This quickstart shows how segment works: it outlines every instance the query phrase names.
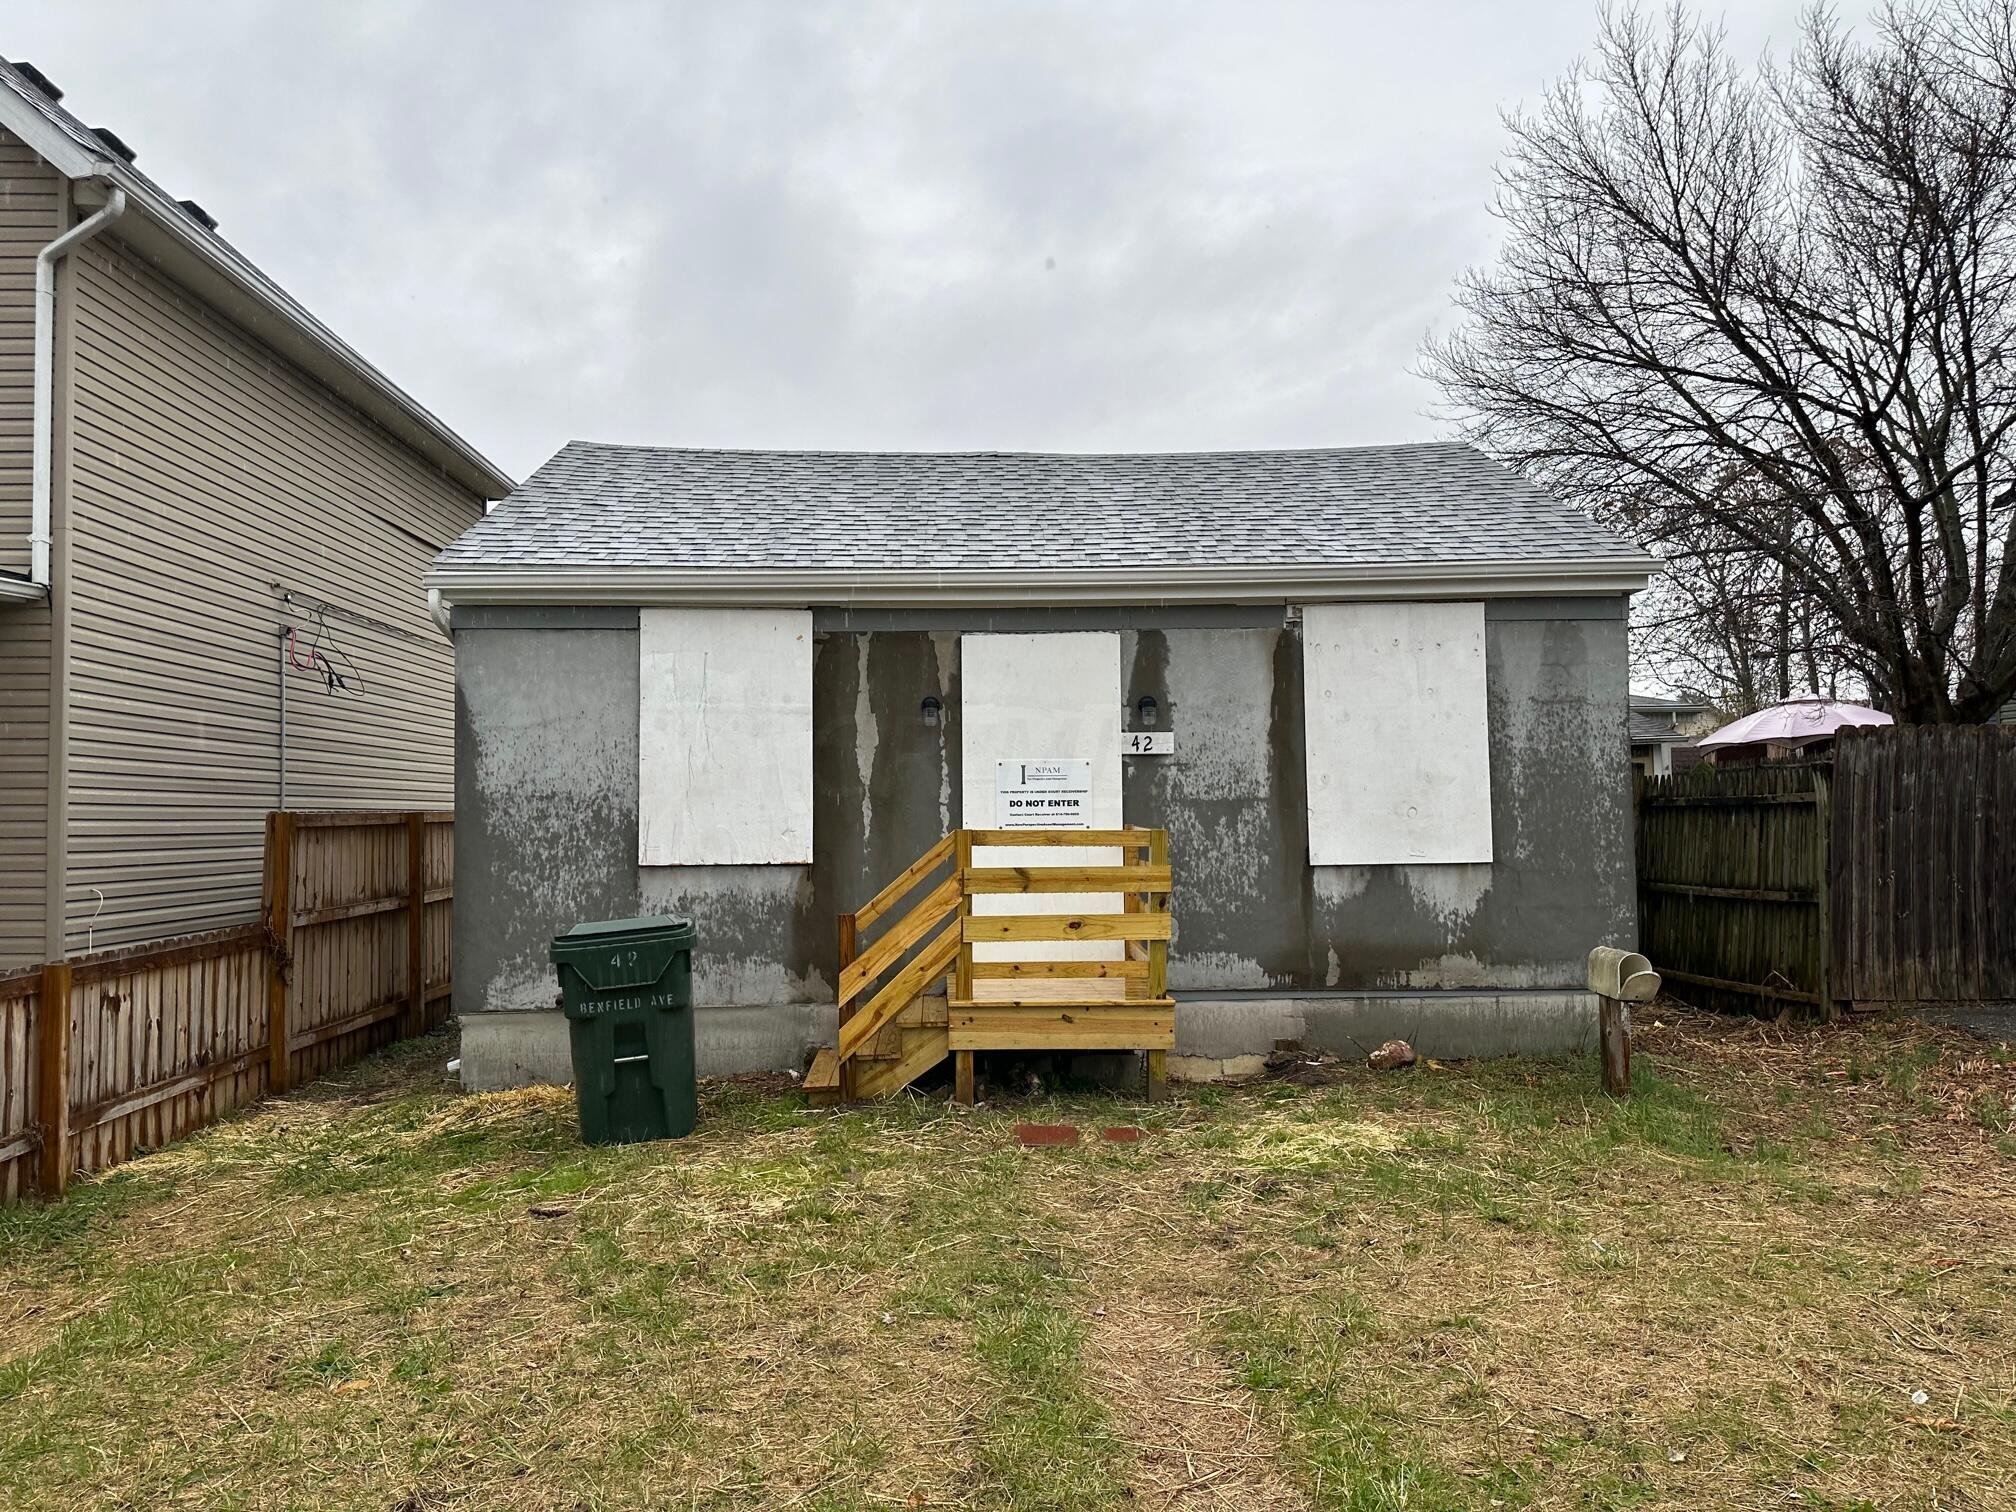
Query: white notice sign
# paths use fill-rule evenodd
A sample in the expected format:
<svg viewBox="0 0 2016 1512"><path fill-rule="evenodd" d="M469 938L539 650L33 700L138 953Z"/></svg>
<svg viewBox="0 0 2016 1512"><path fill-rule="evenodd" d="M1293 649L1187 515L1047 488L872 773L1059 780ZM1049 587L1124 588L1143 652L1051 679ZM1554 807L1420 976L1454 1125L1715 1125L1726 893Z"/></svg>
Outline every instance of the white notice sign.
<svg viewBox="0 0 2016 1512"><path fill-rule="evenodd" d="M1087 759L1022 759L996 762L996 826L1003 829L1091 829L1091 762Z"/></svg>

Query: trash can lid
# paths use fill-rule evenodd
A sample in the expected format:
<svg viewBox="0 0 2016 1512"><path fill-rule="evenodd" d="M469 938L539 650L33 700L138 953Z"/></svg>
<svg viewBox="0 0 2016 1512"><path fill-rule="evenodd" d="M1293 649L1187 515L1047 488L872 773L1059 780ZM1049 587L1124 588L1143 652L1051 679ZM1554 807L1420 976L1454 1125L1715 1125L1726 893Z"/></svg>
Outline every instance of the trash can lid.
<svg viewBox="0 0 2016 1512"><path fill-rule="evenodd" d="M557 938L618 935L635 933L655 935L664 932L692 932L694 926L690 918L671 916L639 916L623 919L578 923Z"/></svg>
<svg viewBox="0 0 2016 1512"><path fill-rule="evenodd" d="M674 950L692 947L696 935L692 919L667 916L643 916L616 920L585 922L552 939L548 958L556 963L581 959L592 953L618 947L646 946Z"/></svg>

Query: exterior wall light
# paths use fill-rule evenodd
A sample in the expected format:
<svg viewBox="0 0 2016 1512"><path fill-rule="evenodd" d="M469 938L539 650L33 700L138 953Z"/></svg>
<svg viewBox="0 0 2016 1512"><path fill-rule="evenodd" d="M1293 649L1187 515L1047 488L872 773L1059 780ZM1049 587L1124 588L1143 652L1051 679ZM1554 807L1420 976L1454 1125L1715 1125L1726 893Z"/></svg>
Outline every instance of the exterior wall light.
<svg viewBox="0 0 2016 1512"><path fill-rule="evenodd" d="M934 729L939 727L941 723L943 705L936 696L927 696L920 702L920 711L925 727Z"/></svg>
<svg viewBox="0 0 2016 1512"><path fill-rule="evenodd" d="M1158 722L1159 706L1155 697L1151 695L1144 695L1138 700L1137 709L1140 722L1143 727L1154 727Z"/></svg>

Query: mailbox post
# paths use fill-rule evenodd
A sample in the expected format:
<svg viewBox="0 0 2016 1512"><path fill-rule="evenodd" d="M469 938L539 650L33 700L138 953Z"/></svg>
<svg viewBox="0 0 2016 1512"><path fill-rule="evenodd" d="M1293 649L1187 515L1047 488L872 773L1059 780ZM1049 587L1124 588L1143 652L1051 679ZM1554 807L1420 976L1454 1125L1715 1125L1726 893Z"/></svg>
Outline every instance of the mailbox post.
<svg viewBox="0 0 2016 1512"><path fill-rule="evenodd" d="M1599 1026L1603 1087L1607 1094L1622 1096L1630 1091L1630 1003L1653 1001L1662 982L1644 955L1601 945L1590 952L1588 964L1588 986L1599 998Z"/></svg>

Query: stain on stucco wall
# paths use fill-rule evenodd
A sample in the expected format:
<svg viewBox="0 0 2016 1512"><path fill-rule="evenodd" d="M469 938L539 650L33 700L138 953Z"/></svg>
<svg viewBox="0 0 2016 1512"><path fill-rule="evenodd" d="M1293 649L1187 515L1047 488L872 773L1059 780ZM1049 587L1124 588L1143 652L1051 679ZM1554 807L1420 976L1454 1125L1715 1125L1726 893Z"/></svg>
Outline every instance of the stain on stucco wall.
<svg viewBox="0 0 2016 1512"><path fill-rule="evenodd" d="M1125 819L1169 828L1177 882L1171 984L1187 991L1574 986L1591 943L1631 941L1634 913L1628 773L1620 754L1626 684L1624 620L1610 609L1554 618L1532 603L1486 618L1494 852L1490 865L1329 868L1307 866L1299 628L1293 625L1175 625L1122 632L1124 720L1149 693L1177 738L1176 756L1124 758ZM660 909L693 914L700 929L695 990L702 1003L830 1001L836 975L835 916L862 903L945 832L959 788L958 624L819 632L814 661L814 865L807 867L636 868L636 633L504 628L458 632L458 1008L550 1005L546 938L572 919ZM934 728L920 709L927 696L943 704Z"/></svg>

